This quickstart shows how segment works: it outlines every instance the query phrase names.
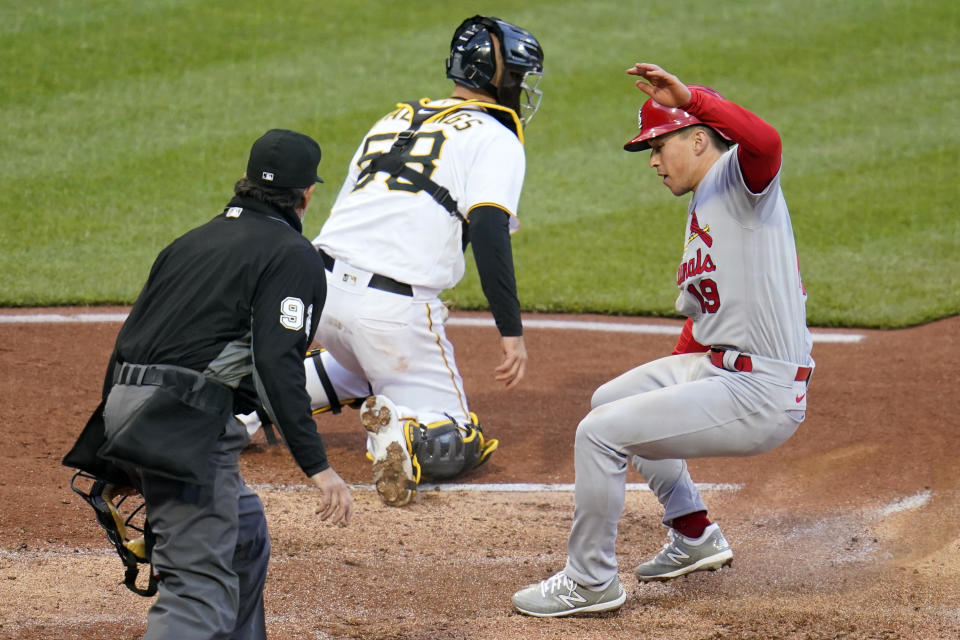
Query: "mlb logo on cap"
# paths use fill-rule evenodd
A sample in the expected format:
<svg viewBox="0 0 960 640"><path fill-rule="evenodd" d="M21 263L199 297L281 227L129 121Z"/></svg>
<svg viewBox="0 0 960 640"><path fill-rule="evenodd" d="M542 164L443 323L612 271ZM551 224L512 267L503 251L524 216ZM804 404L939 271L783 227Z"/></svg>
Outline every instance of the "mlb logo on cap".
<svg viewBox="0 0 960 640"><path fill-rule="evenodd" d="M246 174L248 179L263 186L285 189L294 188L306 188L317 182L323 182L316 174L321 157L321 151L317 142L308 136L291 130L279 129L270 129L252 145L248 161Z"/></svg>

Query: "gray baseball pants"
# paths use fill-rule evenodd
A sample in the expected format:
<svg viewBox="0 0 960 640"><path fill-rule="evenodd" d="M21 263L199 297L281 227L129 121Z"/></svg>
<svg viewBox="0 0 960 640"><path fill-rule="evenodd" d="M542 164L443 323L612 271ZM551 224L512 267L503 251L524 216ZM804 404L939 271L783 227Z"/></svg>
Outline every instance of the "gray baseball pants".
<svg viewBox="0 0 960 640"><path fill-rule="evenodd" d="M270 543L262 502L245 484L239 472L238 455L250 438L242 424L231 417L211 459L214 470L213 482L205 485L192 485L145 473L140 476L149 519L156 537L152 555L153 567L160 577L157 599L149 611L146 640L170 639L185 640L215 639L258 640L266 638L263 595L270 552Z"/></svg>
<svg viewBox="0 0 960 640"><path fill-rule="evenodd" d="M590 413L579 423L575 443L575 515L568 541L567 576L582 585L605 588L617 574L615 544L619 519L624 505L627 464L632 462L664 508L663 522L667 524L676 517L707 509L689 474L685 458L755 455L771 449L786 441L803 421L803 412L794 410L797 382L768 375L728 371L712 365L705 354L681 354L656 360L631 370L599 387L593 395Z"/></svg>

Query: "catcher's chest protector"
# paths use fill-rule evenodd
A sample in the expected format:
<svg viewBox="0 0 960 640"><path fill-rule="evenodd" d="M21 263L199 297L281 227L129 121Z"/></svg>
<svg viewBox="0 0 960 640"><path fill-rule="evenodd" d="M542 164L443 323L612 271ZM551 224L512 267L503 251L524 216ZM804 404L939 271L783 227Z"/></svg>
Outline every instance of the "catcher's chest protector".
<svg viewBox="0 0 960 640"><path fill-rule="evenodd" d="M416 133L426 121L443 117L452 112L465 108L481 107L486 111L494 113L498 120L522 139L522 129L514 111L500 105L483 103L473 100L469 100L451 107L431 107L422 105L418 100L402 103L411 113L411 123L407 129L399 133L390 150L372 159L360 173L357 179L358 184L368 175L382 171L407 180L417 188L426 192L452 216L464 222L464 218L458 209L458 205L447 188L435 182L424 174L413 169L406 163L410 161L407 152ZM505 113L511 117L504 117Z"/></svg>

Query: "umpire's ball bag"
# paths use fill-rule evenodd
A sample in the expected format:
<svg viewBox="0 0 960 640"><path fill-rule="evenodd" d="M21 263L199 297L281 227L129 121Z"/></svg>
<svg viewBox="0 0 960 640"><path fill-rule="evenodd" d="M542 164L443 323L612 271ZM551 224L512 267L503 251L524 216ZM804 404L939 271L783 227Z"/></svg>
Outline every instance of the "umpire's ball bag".
<svg viewBox="0 0 960 640"><path fill-rule="evenodd" d="M97 453L106 441L103 411L105 402L101 402L89 419L77 440L71 449L62 460L62 465L78 469L118 486L133 486L133 482L124 471L109 461L100 457Z"/></svg>
<svg viewBox="0 0 960 640"><path fill-rule="evenodd" d="M201 377L173 386L115 384L111 390L103 407L106 441L97 453L104 459L133 464L152 474L194 484L206 484L212 477L211 455L232 414L232 391L221 385Z"/></svg>

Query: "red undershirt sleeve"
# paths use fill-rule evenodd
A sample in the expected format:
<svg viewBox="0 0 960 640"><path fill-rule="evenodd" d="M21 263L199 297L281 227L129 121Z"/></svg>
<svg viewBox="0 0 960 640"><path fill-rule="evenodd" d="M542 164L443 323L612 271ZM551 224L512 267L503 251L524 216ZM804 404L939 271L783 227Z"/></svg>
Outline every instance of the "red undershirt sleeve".
<svg viewBox="0 0 960 640"><path fill-rule="evenodd" d="M683 327L676 345L671 355L690 353L696 353L708 351L709 347L698 343L693 337L692 332L693 320L688 318Z"/></svg>
<svg viewBox="0 0 960 640"><path fill-rule="evenodd" d="M782 146L781 139L777 131L769 124L751 112L732 102L715 96L709 93L691 88L692 100L682 109L698 118L709 126L721 132L738 144L738 161L747 187L754 193L762 192L770 183L780 169Z"/></svg>

